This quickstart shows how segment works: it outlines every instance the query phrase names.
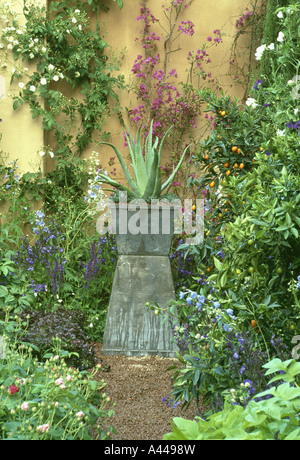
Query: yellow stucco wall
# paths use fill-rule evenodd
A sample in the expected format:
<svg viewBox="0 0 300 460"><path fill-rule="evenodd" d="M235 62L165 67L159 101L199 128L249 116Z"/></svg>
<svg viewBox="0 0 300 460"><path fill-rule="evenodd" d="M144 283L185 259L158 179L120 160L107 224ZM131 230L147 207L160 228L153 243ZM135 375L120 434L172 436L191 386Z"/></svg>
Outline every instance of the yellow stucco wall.
<svg viewBox="0 0 300 460"><path fill-rule="evenodd" d="M15 111L13 109L13 101L11 96L18 93L18 81L10 85L11 73L14 66L13 62L6 62L2 59L0 63L0 73L1 77L0 90L0 118L3 120L0 125L0 132L2 135L2 140L0 143L0 149L4 155L8 156L8 161L18 160L19 171L23 173L27 171L34 171L43 166L41 157L38 152L42 149L44 142L44 136L40 120L34 120L33 121L27 105L21 107ZM24 22L24 18L22 12L22 2L15 0L9 0L10 9L14 9L18 12L21 26ZM23 63L24 67L27 66L31 70L29 63ZM39 3L44 2L46 5L46 0L39 0Z"/></svg>
<svg viewBox="0 0 300 460"><path fill-rule="evenodd" d="M221 29L226 35L221 44L210 52L212 63L211 71L220 79L224 88L229 88L229 92L234 96L242 96L242 89L237 85L230 86L233 82L232 78L225 76L230 70L229 60L230 50L236 30L235 25L236 20L249 4L249 0L193 0L180 20L191 19L195 25L195 34L191 37L183 35L174 43L174 48L180 47L180 51L172 54L170 69L177 68L179 79L186 80L186 59L188 51L192 50L196 51L206 40L208 36L212 35L214 29ZM12 101L7 94L14 89L9 87L11 65L5 71L1 69L1 74L6 78L6 97L0 100L0 116L3 120L0 126L0 132L2 132L2 149L9 154L10 160L18 158L21 171L30 170L35 170L41 162L41 158L38 153L42 149L44 141L44 134L41 128L40 121L33 121L26 105L14 112L12 108ZM102 15L107 33L105 38L111 47L112 51L120 55L125 51L124 57L121 63L120 72L124 75L128 84L132 77L131 69L137 55L141 54L141 44L135 40L138 36L143 24L135 19L140 15L140 0L124 0L124 6L122 10L118 9L117 5L110 2L111 11ZM124 154L122 130L117 116L112 116L105 130L112 133L111 140ZM161 6L166 0L147 0L147 5L155 16L160 19L163 27L167 27L166 19L163 14ZM121 104L123 109L136 107L135 95L124 90L120 95ZM158 23L152 28L163 38L158 44L158 52L163 53L164 47L163 32ZM105 147L97 148L95 143L91 148L99 150L103 159L103 155L109 159L112 155L112 151ZM19 1L10 0L20 12L20 5ZM125 118L126 113L124 109L123 113ZM90 152L86 152L87 157Z"/></svg>
<svg viewBox="0 0 300 460"><path fill-rule="evenodd" d="M176 69L179 77L174 81L177 86L180 80L186 83L187 77L186 69L188 68L187 57L189 51L195 51L207 42L207 37L212 36L215 29L221 29L223 34L223 43L208 50L212 61L210 69L214 76L219 79L224 89L228 91L230 95L242 98L243 88L234 80L233 69L229 63L232 44L237 31L236 26L236 21L240 14L245 12L246 8L249 4L249 0L197 0L193 0L178 22L190 19L195 25L195 32L193 36L187 36L183 34L174 42L173 49L181 48L171 55L171 60L168 70ZM104 16L107 32L105 39L109 43L116 54L122 55L125 49L124 56L120 70L125 76L126 83L131 83L133 78L131 69L138 54L144 54L140 42L135 39L141 36L140 32L143 27L143 22L135 20L140 14L141 2L137 0L125 0L123 9L119 10L116 5L112 8L111 12ZM161 36L161 40L157 44L157 53L164 56L164 38L165 34L162 28L168 29L168 22L162 10L162 4L168 3L164 0L147 0L146 5L154 15L161 23L154 24L151 29ZM108 131L111 131L111 142L116 145L123 155L128 155L128 150L124 148L124 142L117 116L111 118ZM141 102L137 103L134 94L123 91L120 95L121 107L131 109L135 107ZM99 149L101 156L109 159L113 154L112 150L104 146ZM122 173L117 167L117 179L124 180ZM126 110L123 114L126 120ZM226 76L230 72L232 76Z"/></svg>

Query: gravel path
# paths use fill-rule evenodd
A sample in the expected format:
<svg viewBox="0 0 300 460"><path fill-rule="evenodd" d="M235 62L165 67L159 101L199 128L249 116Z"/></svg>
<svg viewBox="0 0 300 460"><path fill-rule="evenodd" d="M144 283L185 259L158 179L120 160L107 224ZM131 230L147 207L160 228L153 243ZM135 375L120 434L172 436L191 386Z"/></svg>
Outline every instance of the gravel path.
<svg viewBox="0 0 300 460"><path fill-rule="evenodd" d="M114 417L110 419L110 424L115 427L117 434L112 436L112 440L161 440L164 434L171 431L170 420L174 417L182 417L192 420L197 414L197 408L195 404L191 405L188 409L182 409L180 405L173 409L162 402L162 398L169 396L171 389L170 379L174 371L166 371L177 359L164 358L157 356L130 357L120 356L101 356L101 345L97 345L98 358L111 368L108 372L99 371L95 378L104 379L107 384L105 391L116 404Z"/></svg>

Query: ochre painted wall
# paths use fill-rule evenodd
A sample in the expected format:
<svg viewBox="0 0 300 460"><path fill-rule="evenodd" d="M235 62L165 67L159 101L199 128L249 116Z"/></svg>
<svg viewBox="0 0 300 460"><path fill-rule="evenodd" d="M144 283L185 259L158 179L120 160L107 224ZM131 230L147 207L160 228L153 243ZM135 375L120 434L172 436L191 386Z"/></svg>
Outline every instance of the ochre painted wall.
<svg viewBox="0 0 300 460"><path fill-rule="evenodd" d="M18 93L18 82L14 83L10 86L11 73L14 66L13 62L4 62L0 62L0 74L2 78L0 101L0 118L3 120L0 125L0 132L2 135L2 140L0 144L0 149L4 155L8 155L8 161L18 160L18 164L20 173L28 171L36 171L40 166L43 167L43 161L38 152L42 150L44 142L44 134L42 129L40 120L33 120L26 104L15 111L13 109L13 100L11 96ZM22 12L22 2L15 0L9 0L10 8L16 10L20 16L20 24L24 23L24 18ZM29 63L23 63L24 67L30 68ZM38 0L41 5L41 1L46 2L46 0Z"/></svg>
<svg viewBox="0 0 300 460"><path fill-rule="evenodd" d="M242 97L244 90L234 79L233 69L229 62L231 49L236 32L236 21L249 5L249 0L193 0L178 22L190 19L194 23L195 27L193 36L182 35L174 42L173 49L181 48L171 55L171 60L168 70L176 68L179 78L173 81L178 85L179 80L186 81L187 77L186 69L188 68L187 56L189 51L197 51L204 43L208 44L207 37L216 37L212 32L216 29L221 29L223 36L223 43L208 50L212 63L207 68L219 79L223 88L233 96ZM141 38L142 22L135 19L140 15L141 2L137 0L124 0L123 10L119 10L116 4L108 14L104 16L107 32L105 39L109 43L116 54L122 55L125 48L124 56L120 70L124 74L127 84L133 81L132 68L137 55L145 55L140 42L135 38ZM157 23L153 25L151 30L155 31L162 38L157 44L157 53L164 56L164 38L165 34L161 26L168 30L168 22L162 10L162 5L169 3L164 0L147 0L146 4L155 17L161 21L161 25ZM124 148L124 142L119 122L116 116L111 118L108 131L112 133L111 142L116 145L124 155L128 154L128 150ZM125 108L132 109L141 103L136 101L134 94L124 91L120 94L121 106ZM96 149L101 153L101 157L109 158L114 155L113 150L103 146ZM122 171L117 170L117 178L123 180ZM124 109L123 114L126 120L126 113ZM227 74L231 74L230 78Z"/></svg>
<svg viewBox="0 0 300 460"><path fill-rule="evenodd" d="M232 71L229 63L230 50L236 30L235 24L236 20L249 4L247 0L193 0L190 7L185 10L184 15L180 20L190 19L195 25L195 32L193 36L181 35L174 45L173 49L179 47L180 51L171 54L172 60L169 70L176 68L179 76L176 83L180 80L186 81L187 53L191 50L196 51L203 43L207 42L207 37L213 35L213 29L221 29L226 35L223 39L223 43L212 49L210 55L212 60L211 67L214 76L219 77L224 88L233 96L241 96L243 92L240 86L234 83L233 78L225 75ZM0 99L0 116L3 120L0 127L3 136L2 143L2 149L9 154L10 160L18 158L21 171L34 170L43 162L38 152L43 149L44 137L40 122L32 120L31 115L25 106L14 112L12 108L12 100L6 95L5 99ZM132 76L131 68L137 55L143 52L140 43L135 39L139 36L143 24L135 19L140 15L140 0L124 0L124 8L120 11L115 3L109 2L111 9L108 13L102 14L107 32L105 39L109 44L113 53L120 56L125 49L124 57L121 62L120 73L124 74L127 83L131 82ZM106 131L111 132L111 140L121 151L125 153L122 131L116 114L110 118ZM147 0L147 5L155 16L160 19L163 27L167 28L167 24L162 11L162 4L166 4L166 0ZM132 110L137 104L134 94L124 91L120 92L120 98L124 117L126 120L126 107ZM114 154L108 147L98 147L95 143L85 155L87 158L92 150L99 150L101 157L101 165L106 166L103 156L108 159ZM163 31L159 24L155 24L153 28L162 38L158 45L157 52L164 54L164 46ZM11 65L5 73L1 70L6 79L6 93L10 92L14 89L9 87ZM20 3L16 0L16 7L20 8ZM99 140L100 136L95 135L95 141ZM13 4L15 0L10 0Z"/></svg>

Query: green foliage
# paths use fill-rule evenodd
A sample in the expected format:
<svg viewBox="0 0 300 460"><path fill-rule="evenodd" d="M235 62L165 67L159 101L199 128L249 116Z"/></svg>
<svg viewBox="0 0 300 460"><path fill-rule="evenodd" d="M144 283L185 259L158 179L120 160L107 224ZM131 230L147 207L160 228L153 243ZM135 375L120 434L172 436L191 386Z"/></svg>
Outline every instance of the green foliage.
<svg viewBox="0 0 300 460"><path fill-rule="evenodd" d="M223 180L231 176L242 176L254 167L252 161L255 153L260 146L261 140L258 134L263 117L263 114L259 112L253 112L250 107L242 105L237 99L233 100L224 93L218 98L214 92L206 90L201 92L203 99L208 103L206 112L212 112L215 120L215 127L207 138L199 143L198 147L198 151L195 156L196 164L204 173L200 179L191 179L190 182L201 187L207 186L210 182L214 180L213 190L216 190Z"/></svg>
<svg viewBox="0 0 300 460"><path fill-rule="evenodd" d="M14 97L14 110L25 103L29 104L33 119L42 117L44 131L52 131L58 144L55 154L58 159L62 156L78 155L91 143L93 132L103 129L103 124L109 112L108 98L113 98L118 104L118 98L114 89L122 86L122 77L114 77L113 72L117 70L116 64L109 61L105 53L108 44L103 40L99 21L94 32L85 9L89 5L78 1L72 2L50 1L49 11L44 7L24 5L24 14L26 21L26 31L19 25L17 15L4 9L4 17L12 23L2 31L3 53L8 60L12 52L15 64L11 82L18 80L19 94ZM67 89L74 90L78 88L83 96L79 98L66 96ZM36 68L30 75L22 63L35 62ZM74 130L74 122L76 126L76 136Z"/></svg>
<svg viewBox="0 0 300 460"><path fill-rule="evenodd" d="M199 419L192 421L174 417L172 424L172 432L165 435L163 440L288 440L300 440L299 416L300 402L300 391L299 386L300 364L292 360L282 362L277 358L263 366L267 370L266 375L281 372L270 380L270 384L279 381L284 381L277 386L270 386L266 391L262 392L249 402L246 408L228 402L223 410L212 415L207 420Z"/></svg>
<svg viewBox="0 0 300 460"><path fill-rule="evenodd" d="M200 343L195 339L197 334L195 327L202 316L194 307L181 323L188 348L182 353L180 368L175 371L172 394L185 403L203 396L211 405L210 415L220 408L225 397L230 398L230 405L220 415L221 424L234 410L237 418L244 424L244 409L231 407L232 402L244 405L251 395L256 397L265 390L267 383L261 373L261 366L275 357L285 360L291 354L291 344L299 327L299 278L300 262L299 231L300 170L298 149L299 139L299 104L297 79L287 80L292 75L298 75L299 67L298 45L299 5L295 4L289 8L280 9L279 17L283 32L272 46L262 47L257 54L269 55L275 63L267 76L263 75L254 83L245 105L240 104L223 94L220 98L210 92L203 93L209 105L206 109L215 113L215 126L210 136L198 146L198 152L195 159L198 167L205 172L201 180L194 180L190 183L198 185L205 199L205 238L203 244L186 250L186 255L192 254L198 267L193 277L194 283L190 286L195 292L195 296L202 294L201 279L209 272L207 283L214 301L231 309L235 318L232 337L223 333L217 350L213 347L212 339L217 339L216 321L210 323L213 334L205 333ZM264 426L258 437L269 439L300 435L284 429L270 433ZM245 161L243 169L236 168L226 174L225 162L232 167L242 153ZM252 436L252 429L245 436L245 426L236 429L243 437ZM276 400L264 402L270 412ZM218 418L218 414L213 414L212 425L217 432L219 426L213 424ZM187 306L180 303L179 312L185 312ZM291 65L292 73L285 71ZM229 437L235 435L232 427ZM198 430L194 422L193 429Z"/></svg>
<svg viewBox="0 0 300 460"><path fill-rule="evenodd" d="M292 79L295 75L295 64L298 59L299 61L298 40L298 28L297 24L299 16L299 4L298 0L269 0L267 4L267 9L263 34L263 44L269 45L272 43L276 43L280 32L285 33L285 41L283 44L283 53L279 58L269 53L264 53L261 60L261 75L263 75L269 80L270 84L276 83L276 75L273 73L278 67L278 62L284 67L286 80ZM277 17L278 12L284 12L284 16L281 18ZM288 33L287 27L292 34ZM274 71L270 72L270 68Z"/></svg>
<svg viewBox="0 0 300 460"><path fill-rule="evenodd" d="M96 381L94 377L99 367L94 368L90 373L68 368L63 359L58 356L52 357L43 364L32 358L31 350L26 346L17 346L12 342L7 341L5 349L5 356L0 358L0 439L5 440L17 439L22 440L79 440L108 439L107 428L112 432L113 428L107 426L107 421L113 413L108 407L110 400L103 391L105 381ZM91 434L90 428L94 428L94 435Z"/></svg>

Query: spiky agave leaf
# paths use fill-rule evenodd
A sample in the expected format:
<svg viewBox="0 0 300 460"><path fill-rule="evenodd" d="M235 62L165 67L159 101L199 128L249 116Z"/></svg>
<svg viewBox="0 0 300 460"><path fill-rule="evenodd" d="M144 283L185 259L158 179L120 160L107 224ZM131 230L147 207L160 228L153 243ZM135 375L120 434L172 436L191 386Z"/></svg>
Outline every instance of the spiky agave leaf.
<svg viewBox="0 0 300 460"><path fill-rule="evenodd" d="M141 124L138 130L136 142L135 144L133 140L132 151L132 156L134 164L133 166L134 170L135 178L137 186L140 191L142 195L144 194L148 178L145 162L143 155L143 149L142 149L140 133L141 131Z"/></svg>
<svg viewBox="0 0 300 460"><path fill-rule="evenodd" d="M112 144L103 141L98 144L103 145L107 145L111 147L115 152L117 156L125 175L129 185L132 190L137 197L141 197L141 195L140 190L139 190L131 176L126 164L117 148Z"/></svg>
<svg viewBox="0 0 300 460"><path fill-rule="evenodd" d="M131 198L135 197L136 196L134 192L129 188L123 185L107 176L102 174L98 174L101 180L101 182L116 188L121 191L125 191L126 192L128 197ZM102 188L102 190L107 191L113 191L110 189L106 189Z"/></svg>
<svg viewBox="0 0 300 460"><path fill-rule="evenodd" d="M166 188L166 193L167 193L171 186L173 182L175 176L180 168L183 161L188 148L192 145L190 143L190 145L186 147L180 160L175 169L171 175L164 183L161 188L161 192L163 192Z"/></svg>
<svg viewBox="0 0 300 460"><path fill-rule="evenodd" d="M158 153L155 149L154 152L154 156L150 172L145 190L143 197L146 201L150 199L151 197L155 197L155 189L157 177L157 169L159 166L159 157Z"/></svg>

